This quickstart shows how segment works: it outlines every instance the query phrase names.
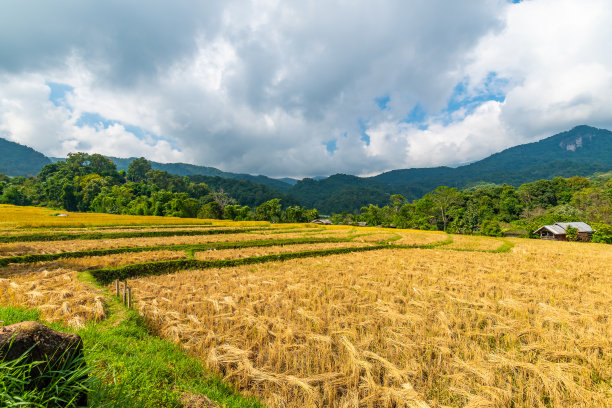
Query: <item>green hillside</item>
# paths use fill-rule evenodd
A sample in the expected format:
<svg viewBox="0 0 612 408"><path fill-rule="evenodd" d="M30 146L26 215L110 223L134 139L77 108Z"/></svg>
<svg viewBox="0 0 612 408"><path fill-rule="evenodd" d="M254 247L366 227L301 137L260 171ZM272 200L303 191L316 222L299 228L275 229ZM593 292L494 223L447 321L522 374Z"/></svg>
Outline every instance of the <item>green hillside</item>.
<svg viewBox="0 0 612 408"><path fill-rule="evenodd" d="M46 156L29 147L0 138L0 174L5 174L11 176L21 176L36 175L43 167L51 162Z"/></svg>
<svg viewBox="0 0 612 408"><path fill-rule="evenodd" d="M191 176L196 175L203 176L218 177L230 179L244 180L262 184L272 189L282 192L288 192L291 188L292 184L265 176L261 175L254 176L249 174L225 172L213 167L201 166L184 163L162 163L150 161L152 169L160 170L181 176ZM123 158L109 157L116 165L118 170L127 170L129 165L135 158Z"/></svg>
<svg viewBox="0 0 612 408"><path fill-rule="evenodd" d="M411 200L418 198L441 185L461 188L481 182L512 185L516 186L541 179L551 179L555 177L587 176L599 172L612 171L612 132L583 125L539 141L510 148L473 163L456 168L445 167L404 169L389 171L373 177L363 178L353 176L337 175L318 181L307 179L300 181L290 190L290 194L300 200L314 206L324 213L358 210L367 196L372 204L376 204L392 194L400 194Z"/></svg>

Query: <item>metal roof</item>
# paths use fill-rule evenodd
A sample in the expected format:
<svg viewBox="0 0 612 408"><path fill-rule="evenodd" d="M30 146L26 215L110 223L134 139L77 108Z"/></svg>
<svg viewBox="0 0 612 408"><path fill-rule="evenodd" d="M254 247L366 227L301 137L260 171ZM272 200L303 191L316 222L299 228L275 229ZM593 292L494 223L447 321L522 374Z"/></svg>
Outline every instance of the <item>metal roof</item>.
<svg viewBox="0 0 612 408"><path fill-rule="evenodd" d="M555 225L559 226L565 230L570 226L578 230L578 232L593 232L593 229L587 224L583 222L569 222L565 223L555 223Z"/></svg>
<svg viewBox="0 0 612 408"><path fill-rule="evenodd" d="M535 231L534 233L538 233L540 230L545 229L549 230L551 232L556 235L565 235L566 233L565 229L559 226L555 225L544 225Z"/></svg>
<svg viewBox="0 0 612 408"><path fill-rule="evenodd" d="M568 222L566 223L556 223L553 225L545 225L537 229L534 233L536 233L543 229L546 229L556 235L565 235L567 232L567 228L571 226L571 227L575 228L580 232L585 232L589 233L594 232L592 228L587 224L583 222Z"/></svg>

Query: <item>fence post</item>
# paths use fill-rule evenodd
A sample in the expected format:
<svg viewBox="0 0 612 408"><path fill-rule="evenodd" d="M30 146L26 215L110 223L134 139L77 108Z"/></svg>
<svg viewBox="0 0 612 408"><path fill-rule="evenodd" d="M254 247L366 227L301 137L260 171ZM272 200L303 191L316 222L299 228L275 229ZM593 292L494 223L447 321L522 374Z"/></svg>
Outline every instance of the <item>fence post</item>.
<svg viewBox="0 0 612 408"><path fill-rule="evenodd" d="M127 287L127 283L125 280L123 283L122 299L124 306L126 303Z"/></svg>
<svg viewBox="0 0 612 408"><path fill-rule="evenodd" d="M117 278L115 281L116 296L118 297L119 295L119 281Z"/></svg>
<svg viewBox="0 0 612 408"><path fill-rule="evenodd" d="M128 288L128 308L132 309L132 288Z"/></svg>

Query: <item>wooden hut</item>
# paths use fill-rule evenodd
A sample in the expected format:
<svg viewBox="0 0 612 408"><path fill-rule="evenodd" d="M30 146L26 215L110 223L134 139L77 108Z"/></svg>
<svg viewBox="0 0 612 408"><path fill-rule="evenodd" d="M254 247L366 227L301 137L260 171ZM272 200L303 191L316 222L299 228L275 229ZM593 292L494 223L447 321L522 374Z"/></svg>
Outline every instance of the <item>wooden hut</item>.
<svg viewBox="0 0 612 408"><path fill-rule="evenodd" d="M537 229L533 234L538 234L541 239L557 240L562 241L567 241L567 229L571 227L577 230L577 239L583 241L590 241L591 238L594 231L589 225L583 222L567 222L565 223L556 223L552 225L545 225Z"/></svg>

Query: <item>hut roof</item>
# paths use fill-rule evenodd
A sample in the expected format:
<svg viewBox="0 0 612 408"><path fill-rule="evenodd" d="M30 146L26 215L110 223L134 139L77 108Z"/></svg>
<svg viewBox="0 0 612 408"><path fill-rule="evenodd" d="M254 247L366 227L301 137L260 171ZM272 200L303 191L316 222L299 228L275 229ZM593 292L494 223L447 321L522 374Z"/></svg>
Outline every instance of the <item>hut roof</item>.
<svg viewBox="0 0 612 408"><path fill-rule="evenodd" d="M566 223L555 223L555 225L559 226L565 230L567 230L568 227L572 227L578 230L578 232L593 232L593 230L590 225L587 224L583 222L568 222Z"/></svg>
<svg viewBox="0 0 612 408"><path fill-rule="evenodd" d="M566 230L563 228L559 226L555 225L544 225L533 232L537 233L544 229L545 229L551 232L556 235L562 235L566 234Z"/></svg>
<svg viewBox="0 0 612 408"><path fill-rule="evenodd" d="M565 235L567 232L567 228L572 227L578 230L578 232L583 232L590 233L594 232L592 228L587 224L583 222L569 222L565 223L556 223L553 225L545 225L537 229L534 233L537 233L543 229L546 229L556 235Z"/></svg>

